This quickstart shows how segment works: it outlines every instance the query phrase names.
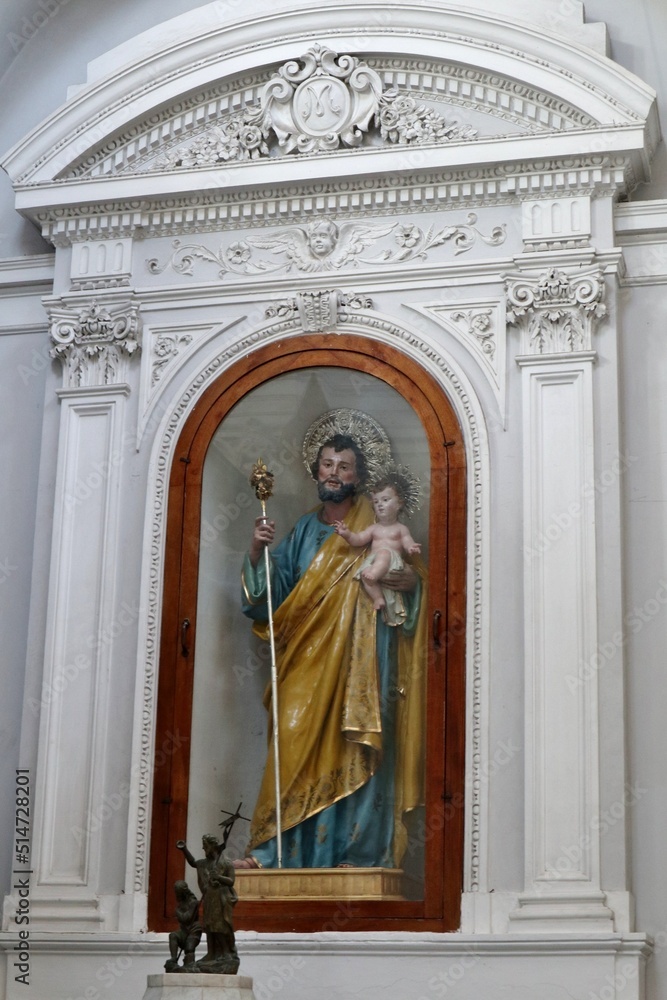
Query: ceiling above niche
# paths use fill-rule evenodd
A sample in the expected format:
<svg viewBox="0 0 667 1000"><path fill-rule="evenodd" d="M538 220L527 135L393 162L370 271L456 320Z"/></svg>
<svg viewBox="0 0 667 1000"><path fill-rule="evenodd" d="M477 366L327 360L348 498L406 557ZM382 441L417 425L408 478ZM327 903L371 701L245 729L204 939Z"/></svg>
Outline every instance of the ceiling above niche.
<svg viewBox="0 0 667 1000"><path fill-rule="evenodd" d="M60 178L88 178L150 173L200 167L211 168L234 162L290 156L312 156L324 151L435 145L593 128L599 123L567 101L497 73L449 62L375 54L352 56L315 44L296 59L233 78L185 96L127 127L60 174Z"/></svg>

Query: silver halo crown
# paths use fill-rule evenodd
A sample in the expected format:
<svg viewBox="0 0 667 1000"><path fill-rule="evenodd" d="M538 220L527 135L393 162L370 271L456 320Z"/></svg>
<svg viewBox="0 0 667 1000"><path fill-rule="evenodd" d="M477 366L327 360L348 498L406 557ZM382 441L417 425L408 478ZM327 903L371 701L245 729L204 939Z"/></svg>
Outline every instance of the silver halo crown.
<svg viewBox="0 0 667 1000"><path fill-rule="evenodd" d="M383 467L378 476L369 478L367 493L376 492L377 486L385 480L389 485L393 485L402 498L403 502L402 512L409 518L420 508L423 497L422 481L407 467L390 462L387 466Z"/></svg>
<svg viewBox="0 0 667 1000"><path fill-rule="evenodd" d="M328 440L338 434L348 436L356 443L366 459L367 473L366 480L359 485L364 490L368 482L378 479L388 467L393 467L390 442L384 429L372 416L354 409L340 408L325 412L312 423L305 434L302 452L304 464L310 476L312 473L312 465L316 461L320 447Z"/></svg>

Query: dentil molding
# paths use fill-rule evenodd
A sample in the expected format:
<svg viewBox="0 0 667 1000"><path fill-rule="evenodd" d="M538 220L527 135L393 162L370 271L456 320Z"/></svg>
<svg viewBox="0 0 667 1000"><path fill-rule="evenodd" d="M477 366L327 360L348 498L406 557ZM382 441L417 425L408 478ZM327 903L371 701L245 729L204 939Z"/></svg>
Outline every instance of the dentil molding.
<svg viewBox="0 0 667 1000"><path fill-rule="evenodd" d="M595 127L594 118L578 110L571 102L478 67L466 67L439 60L416 59L407 54L396 58L368 57L363 60L364 71L378 96L372 113L379 118L375 133L386 142L410 145L439 140L472 139L479 135L479 129L450 116L458 111L486 120L485 134L531 133ZM293 59L271 78L264 69L181 99L106 143L63 176L81 177L163 169L174 166L193 167L230 160L254 159L270 155L270 138L279 140L285 131L280 114L274 119L276 86L281 92L286 82L283 71L298 64ZM338 146L330 139L323 146L320 135L309 136L306 128L301 134L291 115L285 119L292 130L284 140L283 153L295 148L304 153ZM422 101L449 106L449 118ZM362 138L345 146L353 147L362 143Z"/></svg>
<svg viewBox="0 0 667 1000"><path fill-rule="evenodd" d="M126 190L128 201L90 201L88 185L80 191L81 198L65 210L48 208L34 215L45 239L60 248L86 241L141 239L198 235L238 229L270 229L291 224L304 227L326 215L342 222L401 214L463 209L477 214L481 208L500 206L514 207L528 198L532 201L589 197L613 197L636 186L637 180L631 157L624 154L569 157L566 170L558 156L537 162L525 161L485 164L467 168L429 169L429 157L438 150L427 145L424 149L423 169L383 174L375 171L375 160L367 165L372 176L332 178L316 183L310 178L297 178L287 186L277 183L274 170L271 184L227 188L214 170L209 188L169 197L160 195L140 196L134 185ZM369 149L358 155L380 155ZM236 263L243 265L241 248ZM242 169L244 174L252 169L250 163ZM207 250L212 264L215 251ZM273 168L273 161L258 165Z"/></svg>

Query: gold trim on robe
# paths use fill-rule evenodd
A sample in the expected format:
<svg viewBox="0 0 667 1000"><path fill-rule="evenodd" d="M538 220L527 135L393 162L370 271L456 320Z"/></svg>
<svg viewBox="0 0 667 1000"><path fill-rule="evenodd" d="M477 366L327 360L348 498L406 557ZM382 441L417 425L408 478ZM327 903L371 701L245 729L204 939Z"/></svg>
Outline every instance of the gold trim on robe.
<svg viewBox="0 0 667 1000"><path fill-rule="evenodd" d="M371 601L354 574L366 555L366 549L352 547L335 533L325 541L290 594L273 614L278 666L282 824L283 830L290 829L363 786L380 766L382 746L379 681L376 654L376 615ZM406 836L400 815L423 801L424 733L424 699L426 660L425 597L423 593L416 637L398 636L399 679L397 687L406 693L397 699L396 816L397 860L405 850ZM251 827L249 850L275 836L275 781L270 760L265 770ZM374 522L371 504L365 497L358 498L345 522L356 533ZM269 747L272 742L271 684L267 686L263 702L269 711ZM254 630L265 639L268 629L255 624ZM423 568L415 563L414 568L424 577Z"/></svg>

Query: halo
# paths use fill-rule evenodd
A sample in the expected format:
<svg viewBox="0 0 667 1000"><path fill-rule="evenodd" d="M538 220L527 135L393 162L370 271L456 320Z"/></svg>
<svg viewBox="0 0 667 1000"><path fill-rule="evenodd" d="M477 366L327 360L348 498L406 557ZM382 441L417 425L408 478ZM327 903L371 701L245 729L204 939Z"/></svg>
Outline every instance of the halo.
<svg viewBox="0 0 667 1000"><path fill-rule="evenodd" d="M385 479L390 484L395 483L399 486L403 499L403 510L409 518L420 508L423 497L423 490L421 480L408 467L391 462L380 469L379 475L370 478L367 489L369 493L374 491L376 485Z"/></svg>
<svg viewBox="0 0 667 1000"><path fill-rule="evenodd" d="M343 408L326 411L312 423L305 434L302 451L303 460L309 475L312 475L312 465L316 461L320 447L328 440L338 434L346 435L353 439L363 453L366 460L368 472L365 482L360 485L364 487L367 482L377 478L386 467L392 464L390 441L384 429L373 417L359 410Z"/></svg>

